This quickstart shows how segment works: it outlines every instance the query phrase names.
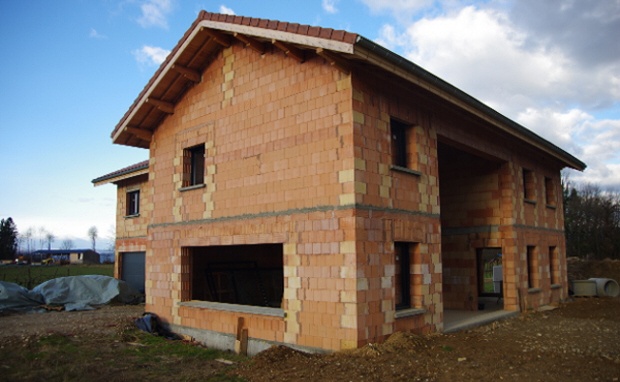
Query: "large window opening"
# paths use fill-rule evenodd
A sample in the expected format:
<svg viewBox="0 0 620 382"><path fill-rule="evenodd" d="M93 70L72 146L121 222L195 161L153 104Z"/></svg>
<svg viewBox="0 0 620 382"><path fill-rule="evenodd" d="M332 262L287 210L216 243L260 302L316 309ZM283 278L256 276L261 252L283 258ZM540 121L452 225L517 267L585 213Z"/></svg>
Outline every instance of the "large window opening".
<svg viewBox="0 0 620 382"><path fill-rule="evenodd" d="M243 245L200 247L184 248L183 253L187 258L186 263L188 267L185 277L189 278L188 283L182 284L189 288L189 293L183 293L190 300L198 300L225 303L266 307L281 308L284 284L283 269L283 246L279 244L263 244L261 245Z"/></svg>

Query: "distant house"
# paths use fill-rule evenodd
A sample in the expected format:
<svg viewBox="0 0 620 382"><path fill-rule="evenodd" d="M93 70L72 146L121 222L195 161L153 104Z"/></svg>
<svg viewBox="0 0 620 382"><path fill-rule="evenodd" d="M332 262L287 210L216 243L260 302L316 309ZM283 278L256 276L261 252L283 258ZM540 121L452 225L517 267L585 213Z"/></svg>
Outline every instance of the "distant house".
<svg viewBox="0 0 620 382"><path fill-rule="evenodd" d="M38 250L33 252L31 256L31 262L35 263L39 263L46 259L53 258L58 261L67 261L71 264L100 264L100 256L97 252L90 249L73 249L65 250L59 249L57 250Z"/></svg>
<svg viewBox="0 0 620 382"><path fill-rule="evenodd" d="M113 143L148 149L149 160L93 180L94 184L117 184L117 257L117 275L123 275L136 259L142 262L147 309L169 322L174 330L191 335L213 347L232 348L241 329L247 329L250 354L277 342L305 349L341 350L381 341L396 331L442 332L446 315L455 310L477 310L483 296L499 296L506 311L532 309L568 298L561 174L562 168L586 169L582 161L404 58L359 35L348 32L276 21L202 12L112 131Z"/></svg>
<svg viewBox="0 0 620 382"><path fill-rule="evenodd" d="M114 277L125 281L137 290L143 292L145 291L145 257L147 245L147 227L150 216L149 210L152 205L150 201L150 189L148 185L148 174L149 162L146 160L110 173L93 180L95 186L111 183L117 185L116 234L114 268Z"/></svg>

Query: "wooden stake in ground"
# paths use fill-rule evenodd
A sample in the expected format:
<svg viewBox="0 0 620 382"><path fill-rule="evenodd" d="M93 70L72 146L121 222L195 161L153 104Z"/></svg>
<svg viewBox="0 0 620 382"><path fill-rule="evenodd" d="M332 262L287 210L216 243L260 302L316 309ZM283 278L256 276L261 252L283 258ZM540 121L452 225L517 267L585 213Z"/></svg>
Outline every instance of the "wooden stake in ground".
<svg viewBox="0 0 620 382"><path fill-rule="evenodd" d="M248 329L244 327L244 317L238 317L236 339L234 349L236 354L247 355L248 337Z"/></svg>

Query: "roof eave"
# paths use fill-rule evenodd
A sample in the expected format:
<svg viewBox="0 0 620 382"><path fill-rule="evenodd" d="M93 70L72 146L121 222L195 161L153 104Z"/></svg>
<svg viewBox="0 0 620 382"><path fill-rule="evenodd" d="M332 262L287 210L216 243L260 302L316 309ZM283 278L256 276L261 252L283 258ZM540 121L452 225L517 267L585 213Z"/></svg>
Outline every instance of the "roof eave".
<svg viewBox="0 0 620 382"><path fill-rule="evenodd" d="M138 168L132 169L125 171L117 172L99 177L91 181L95 187L111 183L117 183L120 181L136 177L141 175L148 174L149 169L147 164L146 166L142 166Z"/></svg>

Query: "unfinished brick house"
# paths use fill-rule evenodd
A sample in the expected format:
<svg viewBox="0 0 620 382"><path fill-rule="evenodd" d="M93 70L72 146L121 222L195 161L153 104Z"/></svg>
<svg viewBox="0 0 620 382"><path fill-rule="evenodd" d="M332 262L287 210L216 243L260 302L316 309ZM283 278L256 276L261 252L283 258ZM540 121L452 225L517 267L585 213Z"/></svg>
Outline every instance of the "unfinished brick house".
<svg viewBox="0 0 620 382"><path fill-rule="evenodd" d="M117 252L145 252L146 308L169 322L175 331L190 334L214 347L232 348L241 317L249 338L249 353L254 353L276 342L306 349L340 350L383 340L396 331L430 332L443 330L444 310L477 310L480 296L502 294L504 310L519 311L558 301L568 297L560 174L562 168L585 169L585 163L407 60L361 36L348 32L275 21L202 12L125 114L112 133L113 143L149 149L148 166L123 178L108 177L97 183L117 183L119 192ZM129 193L140 188L140 216L131 216Z"/></svg>

